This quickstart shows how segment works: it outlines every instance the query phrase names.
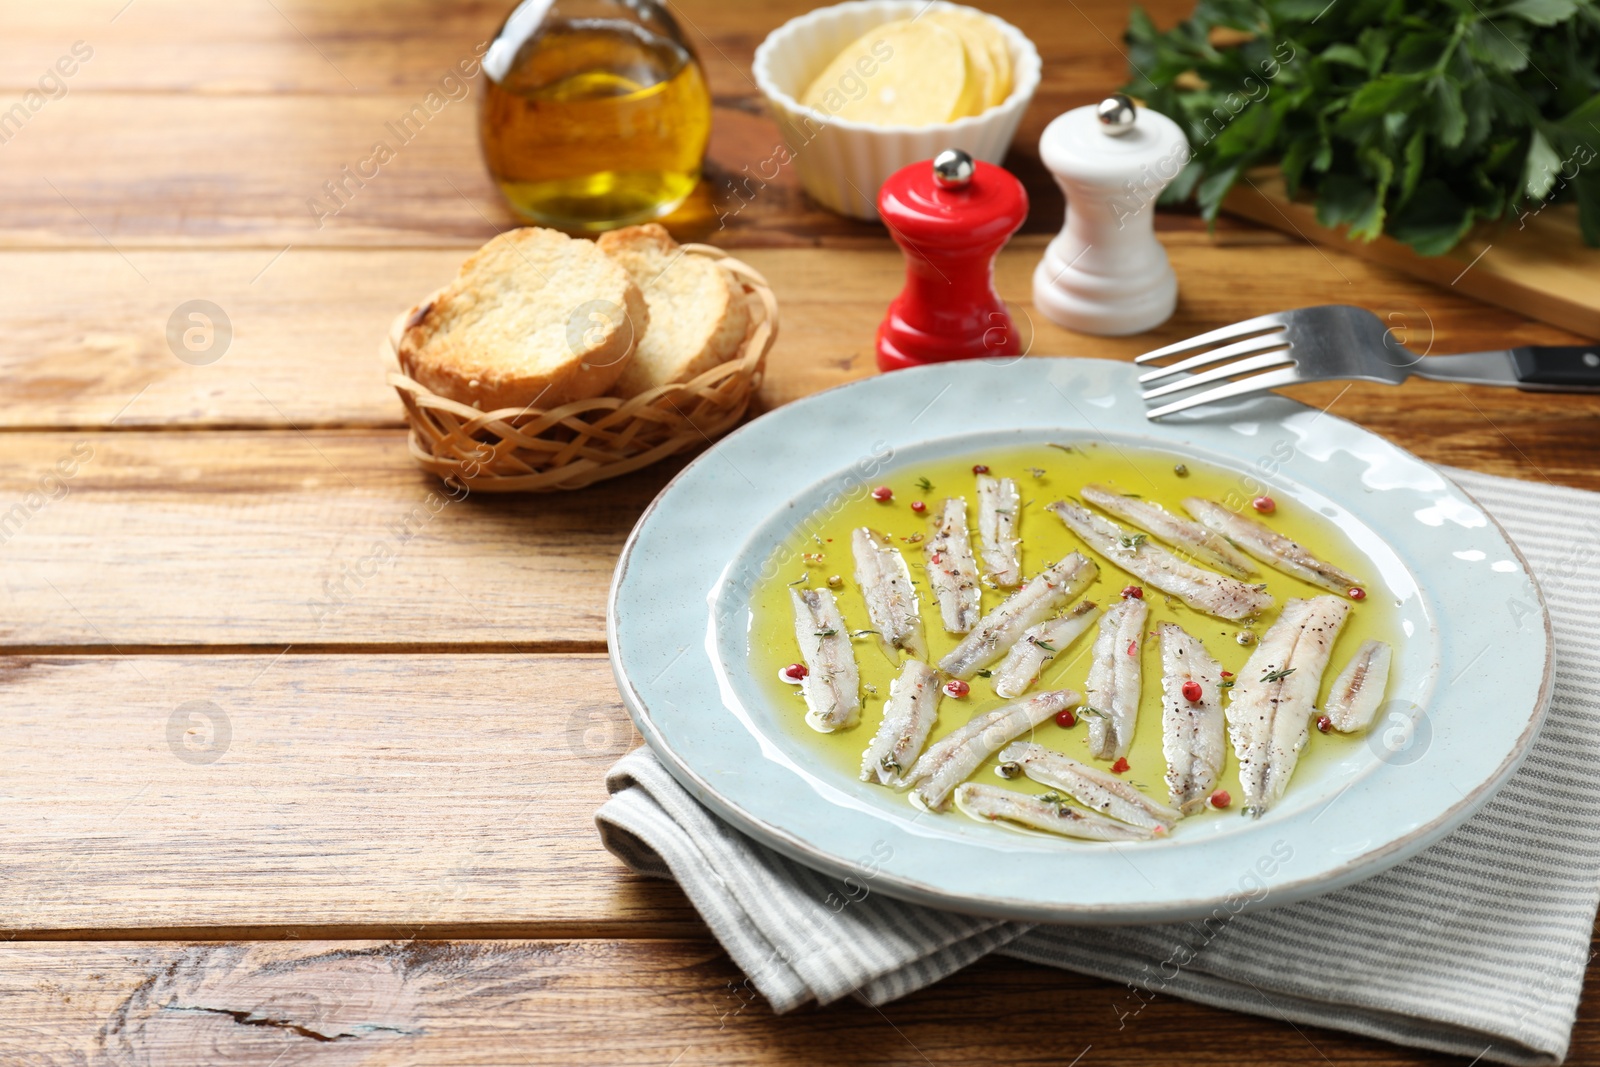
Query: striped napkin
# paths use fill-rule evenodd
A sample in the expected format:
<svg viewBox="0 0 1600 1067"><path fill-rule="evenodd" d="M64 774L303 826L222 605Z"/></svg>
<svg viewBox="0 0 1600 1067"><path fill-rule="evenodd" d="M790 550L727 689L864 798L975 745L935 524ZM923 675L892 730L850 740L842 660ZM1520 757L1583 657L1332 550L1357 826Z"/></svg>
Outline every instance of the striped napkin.
<svg viewBox="0 0 1600 1067"><path fill-rule="evenodd" d="M1236 915L1229 923L1110 927L1032 925L953 914L892 899L802 867L728 827L689 796L646 748L626 755L607 775L611 797L596 815L605 847L638 872L677 880L753 987L780 1012L849 995L877 1005L924 987L993 951L1195 1001L1508 1064L1556 1064L1565 1057L1582 987L1600 888L1600 638L1587 622L1600 607L1600 495L1450 469L1448 473L1500 520L1530 561L1553 613L1557 670L1550 716L1523 767L1479 814L1435 846L1383 874L1308 902Z"/></svg>

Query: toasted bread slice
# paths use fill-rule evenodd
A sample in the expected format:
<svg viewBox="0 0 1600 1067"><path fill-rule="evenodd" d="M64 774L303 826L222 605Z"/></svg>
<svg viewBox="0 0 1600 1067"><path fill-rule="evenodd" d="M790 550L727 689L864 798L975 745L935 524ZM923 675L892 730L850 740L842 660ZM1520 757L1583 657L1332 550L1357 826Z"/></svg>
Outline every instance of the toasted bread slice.
<svg viewBox="0 0 1600 1067"><path fill-rule="evenodd" d="M642 291L649 310L649 326L640 341L633 358L611 390L614 395L627 398L663 384L687 381L736 355L745 339L750 313L742 289L729 272L705 257L686 254L661 225L649 224L612 231L598 238L598 247L622 267Z"/></svg>
<svg viewBox="0 0 1600 1067"><path fill-rule="evenodd" d="M589 242L542 228L522 228L498 235L465 261L456 280L412 316L399 345L399 359L409 374L432 391L486 411L512 407L550 407L603 394L622 376L648 323L649 312L642 294L626 272Z"/></svg>

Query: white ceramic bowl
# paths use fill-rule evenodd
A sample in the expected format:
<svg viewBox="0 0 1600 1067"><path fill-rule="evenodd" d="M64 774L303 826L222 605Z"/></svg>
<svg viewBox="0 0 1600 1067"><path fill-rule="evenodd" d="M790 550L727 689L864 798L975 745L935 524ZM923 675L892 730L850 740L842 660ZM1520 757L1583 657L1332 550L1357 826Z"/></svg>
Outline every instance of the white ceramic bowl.
<svg viewBox="0 0 1600 1067"><path fill-rule="evenodd" d="M997 25L1009 44L1013 67L1013 88L1008 98L978 115L931 126L876 126L832 116L797 102L814 77L846 46L876 26L932 9L959 7L939 0L853 0L794 18L770 34L755 52L753 74L783 135L791 160L807 193L825 206L844 215L871 220L877 219L876 197L882 182L903 166L933 157L946 148L961 148L979 160L999 165L1039 82L1041 65L1036 47L1015 27L981 11Z"/></svg>

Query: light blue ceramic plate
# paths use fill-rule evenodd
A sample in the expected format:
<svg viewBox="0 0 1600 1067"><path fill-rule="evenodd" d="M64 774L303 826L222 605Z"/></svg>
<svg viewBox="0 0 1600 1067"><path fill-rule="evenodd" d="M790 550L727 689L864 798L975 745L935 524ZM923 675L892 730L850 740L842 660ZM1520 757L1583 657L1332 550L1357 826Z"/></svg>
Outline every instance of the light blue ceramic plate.
<svg viewBox="0 0 1600 1067"><path fill-rule="evenodd" d="M616 571L608 612L609 649L621 692L639 730L678 780L713 811L761 842L870 891L973 913L1057 922L1140 922L1196 918L1225 908L1293 902L1373 874L1435 841L1478 809L1518 766L1539 727L1549 699L1552 661L1547 619L1514 616L1507 603L1541 602L1522 557L1492 517L1440 472L1364 429L1274 395L1159 424L1147 422L1131 364L1079 359L1029 359L1002 367L975 360L874 377L790 404L733 433L687 467L659 496L633 530ZM1395 684L1366 744L1301 769L1284 800L1263 818L1221 817L1186 820L1167 840L1098 845L1028 836L961 817L921 817L903 798L823 765L774 716L796 711L774 703L746 665L749 598L767 560L799 521L838 494L862 494L904 463L1065 436L1140 444L1181 452L1239 472L1241 481L1314 507L1348 532L1397 595L1407 640L1396 651Z"/></svg>

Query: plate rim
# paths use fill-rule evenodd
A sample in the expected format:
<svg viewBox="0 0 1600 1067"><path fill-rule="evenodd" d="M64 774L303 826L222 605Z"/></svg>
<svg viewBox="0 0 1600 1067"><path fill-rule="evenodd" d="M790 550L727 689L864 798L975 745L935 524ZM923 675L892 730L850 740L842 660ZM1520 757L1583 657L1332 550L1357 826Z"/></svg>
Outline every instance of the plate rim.
<svg viewBox="0 0 1600 1067"><path fill-rule="evenodd" d="M1262 901L1244 897L1238 911L1286 906L1336 890L1388 870L1430 846L1484 807L1522 764L1545 723L1553 694L1555 658L1553 624L1540 582L1521 549L1493 513L1440 466L1427 461L1384 436L1340 416L1322 413L1360 433L1372 437L1431 471L1478 508L1510 550L1528 578L1541 621L1545 655L1533 708L1513 747L1491 774L1438 816L1382 846L1359 853L1335 867L1273 883ZM741 832L808 867L842 879L858 873L850 863L749 812L722 794L667 743L626 671L618 645L617 601L643 529L675 486L728 442L791 405L785 404L743 424L699 453L667 482L641 514L621 549L607 598L606 619L607 651L619 692L635 726L669 773L699 801ZM1226 899L1211 895L1153 905L1081 904L1045 908L1027 899L952 892L882 867L873 876L873 888L891 897L945 910L986 917L1071 925L1103 925L1186 920L1209 914ZM796 398L806 402L884 378L877 373ZM1126 361L1092 357L1030 357L1029 362L1052 360L1126 366ZM1281 393L1271 395L1302 410L1318 410ZM915 375L948 368L938 364L909 370Z"/></svg>

